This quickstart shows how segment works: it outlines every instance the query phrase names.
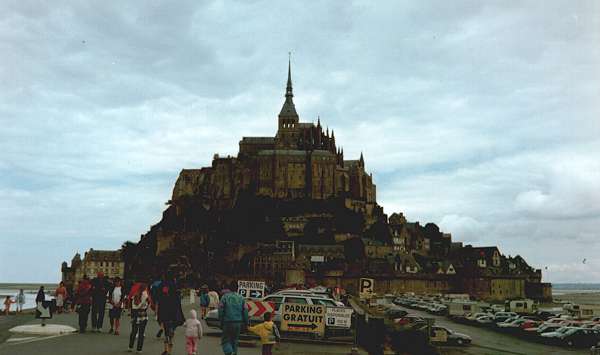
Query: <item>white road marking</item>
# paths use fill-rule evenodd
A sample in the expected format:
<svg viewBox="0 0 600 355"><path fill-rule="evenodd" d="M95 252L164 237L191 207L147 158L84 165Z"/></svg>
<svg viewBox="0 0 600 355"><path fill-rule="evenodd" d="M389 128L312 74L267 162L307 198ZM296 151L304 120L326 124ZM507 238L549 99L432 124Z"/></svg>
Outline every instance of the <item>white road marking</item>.
<svg viewBox="0 0 600 355"><path fill-rule="evenodd" d="M19 338L11 338L5 341L8 342L14 342L23 341L31 339L35 339L38 337L23 337Z"/></svg>
<svg viewBox="0 0 600 355"><path fill-rule="evenodd" d="M10 346L11 346L23 344L30 343L38 341L46 340L50 339L65 336L70 334L60 334L58 335L48 336L44 337L26 338L16 338L18 339L11 342ZM24 339L28 339L20 342L16 342L18 341L16 340L20 340ZM8 340L7 339L7 343L12 341L12 338Z"/></svg>

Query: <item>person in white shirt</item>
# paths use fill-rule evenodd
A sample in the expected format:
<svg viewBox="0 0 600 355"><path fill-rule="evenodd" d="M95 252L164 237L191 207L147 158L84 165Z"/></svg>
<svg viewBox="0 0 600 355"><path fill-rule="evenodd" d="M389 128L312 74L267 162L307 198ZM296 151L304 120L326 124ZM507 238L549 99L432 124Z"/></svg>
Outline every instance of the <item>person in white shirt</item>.
<svg viewBox="0 0 600 355"><path fill-rule="evenodd" d="M114 281L115 284L114 287L110 293L109 300L109 310L110 328L109 333L113 333L114 330L114 335L120 335L120 320L122 312L123 300L124 296L122 286L122 281L117 277Z"/></svg>

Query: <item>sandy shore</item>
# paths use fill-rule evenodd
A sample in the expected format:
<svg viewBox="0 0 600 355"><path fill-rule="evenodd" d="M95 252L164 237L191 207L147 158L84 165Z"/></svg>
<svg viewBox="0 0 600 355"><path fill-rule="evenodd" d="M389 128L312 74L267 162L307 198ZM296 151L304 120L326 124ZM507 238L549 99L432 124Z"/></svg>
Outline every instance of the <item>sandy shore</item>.
<svg viewBox="0 0 600 355"><path fill-rule="evenodd" d="M600 305L600 292L591 292L589 293L568 293L554 296L554 302L556 303L559 301L567 301L578 304L595 304Z"/></svg>

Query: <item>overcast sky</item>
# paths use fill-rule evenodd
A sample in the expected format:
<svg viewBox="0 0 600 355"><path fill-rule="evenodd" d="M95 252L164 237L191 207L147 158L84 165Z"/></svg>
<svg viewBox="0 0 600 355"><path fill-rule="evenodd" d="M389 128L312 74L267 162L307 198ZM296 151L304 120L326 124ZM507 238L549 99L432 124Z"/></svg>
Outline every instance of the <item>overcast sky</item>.
<svg viewBox="0 0 600 355"><path fill-rule="evenodd" d="M209 166L214 153L236 155L241 136L274 136L284 93L288 54L291 50L295 102L302 121L320 121L335 130L336 142L344 148L346 159L357 159L361 151L377 185L377 198L387 213L403 212L410 221L435 222L456 240L481 246L497 245L507 255L521 254L534 266L543 269L546 282L600 282L600 31L600 1L446 1L378 2L366 1L290 2L154 1L50 2L15 0L0 3L0 282L56 282L60 277L60 262L88 249L118 249L124 240L136 240L160 219L180 169Z"/></svg>

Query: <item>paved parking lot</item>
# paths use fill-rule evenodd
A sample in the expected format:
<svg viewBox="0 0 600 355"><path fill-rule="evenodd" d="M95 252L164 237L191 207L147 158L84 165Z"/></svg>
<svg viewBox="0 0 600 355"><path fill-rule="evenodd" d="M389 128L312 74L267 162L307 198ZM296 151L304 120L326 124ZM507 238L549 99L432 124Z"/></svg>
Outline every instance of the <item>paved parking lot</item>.
<svg viewBox="0 0 600 355"><path fill-rule="evenodd" d="M473 338L473 344L467 347L460 348L454 347L445 347L441 349L443 353L449 355L459 354L488 355L504 354L525 355L544 355L581 354L589 355L589 350L583 349L572 349L538 343L524 339L508 334L502 333L492 329L471 325L454 322L443 316L433 315L422 311L405 308L411 314L415 314L425 318L434 318L436 324L445 326L455 331L469 335Z"/></svg>

